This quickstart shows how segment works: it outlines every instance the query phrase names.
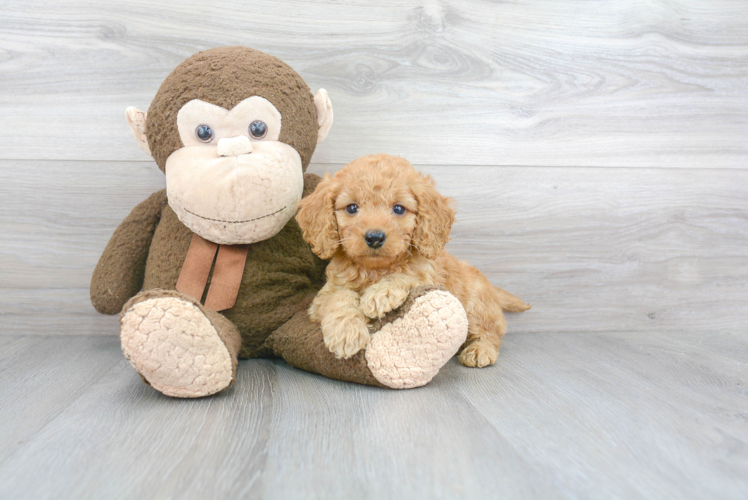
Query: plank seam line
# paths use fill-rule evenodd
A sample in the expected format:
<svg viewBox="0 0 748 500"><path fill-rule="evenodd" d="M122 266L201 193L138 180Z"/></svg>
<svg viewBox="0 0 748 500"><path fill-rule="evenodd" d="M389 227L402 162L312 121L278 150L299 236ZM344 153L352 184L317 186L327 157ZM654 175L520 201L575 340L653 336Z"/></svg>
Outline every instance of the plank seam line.
<svg viewBox="0 0 748 500"><path fill-rule="evenodd" d="M575 166L565 165L532 165L502 164L447 164L419 163L415 162L414 166L420 168L494 168L557 169L565 168L572 169L595 169L660 170L706 170L741 171L748 170L748 161L745 167L740 166L732 167L707 166L699 167L660 166L652 165L633 166L612 165L579 165ZM67 163L71 162L82 163L115 163L146 164L153 165L154 169L157 168L154 162L146 160L121 160L99 159L94 160L86 159L24 159L0 158L0 162L36 162ZM319 163L311 162L308 169L314 167L342 168L347 163Z"/></svg>

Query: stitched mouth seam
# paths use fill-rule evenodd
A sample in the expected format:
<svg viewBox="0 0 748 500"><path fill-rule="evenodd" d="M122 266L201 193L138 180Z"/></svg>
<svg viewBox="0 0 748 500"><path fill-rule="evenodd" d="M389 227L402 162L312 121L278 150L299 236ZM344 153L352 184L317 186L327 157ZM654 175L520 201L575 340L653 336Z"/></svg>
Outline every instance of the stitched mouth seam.
<svg viewBox="0 0 748 500"><path fill-rule="evenodd" d="M263 219L274 215L284 210L288 206L285 206L280 209L272 213L259 217L251 219L240 221L230 221L224 220L205 217L190 211L185 208L184 210L188 213L203 219L211 221L229 223L238 224L251 222Z"/></svg>

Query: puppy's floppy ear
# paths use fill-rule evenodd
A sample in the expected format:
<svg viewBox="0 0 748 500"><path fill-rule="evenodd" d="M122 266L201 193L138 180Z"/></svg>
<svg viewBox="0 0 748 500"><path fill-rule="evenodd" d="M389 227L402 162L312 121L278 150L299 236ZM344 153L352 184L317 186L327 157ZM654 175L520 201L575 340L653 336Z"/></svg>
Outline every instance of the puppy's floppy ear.
<svg viewBox="0 0 748 500"><path fill-rule="evenodd" d="M450 231L455 219L455 212L450 205L451 199L443 196L436 190L434 180L429 176L419 175L419 179L410 185L418 204L415 229L412 240L414 246L423 256L429 259L434 259L439 255L448 241Z"/></svg>
<svg viewBox="0 0 748 500"><path fill-rule="evenodd" d="M312 247L313 252L322 259L330 259L339 245L339 239L334 204L340 188L340 183L326 173L324 178L317 186L314 192L297 203L297 210L296 219L303 233L303 237Z"/></svg>

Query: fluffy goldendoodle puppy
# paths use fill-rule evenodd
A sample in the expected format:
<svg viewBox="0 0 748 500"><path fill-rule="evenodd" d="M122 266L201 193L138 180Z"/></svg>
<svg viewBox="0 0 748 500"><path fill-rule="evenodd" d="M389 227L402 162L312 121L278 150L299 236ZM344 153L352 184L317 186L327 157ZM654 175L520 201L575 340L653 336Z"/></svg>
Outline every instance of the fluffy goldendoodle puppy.
<svg viewBox="0 0 748 500"><path fill-rule="evenodd" d="M482 367L495 363L506 326L503 311L521 312L531 308L520 299L490 283L480 271L444 251L455 216L448 199L439 194L432 179L417 172L407 160L382 154L358 158L331 177L328 173L313 194L301 200L296 218L306 239L320 258L331 259L326 272L327 282L314 300L309 312L311 319L321 323L324 341L331 352L343 358L352 356L367 345L370 339L368 320L380 318L403 303L412 288L421 285L436 285L445 288L459 299L465 308L469 323L467 340L459 356L460 363L472 367Z"/></svg>

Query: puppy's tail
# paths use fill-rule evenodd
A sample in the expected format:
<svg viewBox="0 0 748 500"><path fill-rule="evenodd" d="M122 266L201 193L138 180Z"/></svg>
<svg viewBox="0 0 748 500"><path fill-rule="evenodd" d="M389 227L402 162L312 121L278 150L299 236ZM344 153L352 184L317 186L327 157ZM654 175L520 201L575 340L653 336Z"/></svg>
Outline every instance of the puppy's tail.
<svg viewBox="0 0 748 500"><path fill-rule="evenodd" d="M499 297L499 302L502 310L509 312L523 312L530 309L532 307L524 302L524 301L501 288L495 287Z"/></svg>

